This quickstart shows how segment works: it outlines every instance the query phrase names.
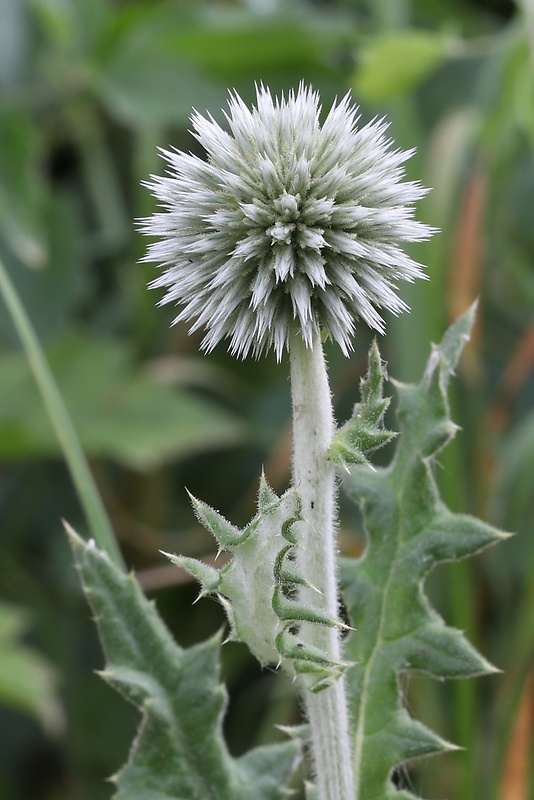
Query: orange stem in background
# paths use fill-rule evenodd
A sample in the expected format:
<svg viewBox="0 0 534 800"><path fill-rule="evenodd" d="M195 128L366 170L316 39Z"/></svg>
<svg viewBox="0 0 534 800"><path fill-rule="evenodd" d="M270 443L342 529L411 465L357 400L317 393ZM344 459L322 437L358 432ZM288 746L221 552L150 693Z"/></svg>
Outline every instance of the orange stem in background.
<svg viewBox="0 0 534 800"><path fill-rule="evenodd" d="M527 678L519 703L507 750L502 781L499 794L499 800L529 800L529 788L530 766L533 739L534 735L534 669Z"/></svg>

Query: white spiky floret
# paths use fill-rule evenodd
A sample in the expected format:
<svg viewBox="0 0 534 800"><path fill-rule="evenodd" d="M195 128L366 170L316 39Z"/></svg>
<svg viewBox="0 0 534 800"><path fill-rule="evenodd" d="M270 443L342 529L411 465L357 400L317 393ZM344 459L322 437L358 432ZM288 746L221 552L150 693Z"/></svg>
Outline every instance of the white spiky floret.
<svg viewBox="0 0 534 800"><path fill-rule="evenodd" d="M161 302L183 306L175 321L194 321L190 331L207 330L201 346L208 351L225 338L232 353L243 357L251 352L257 356L273 348L279 360L289 342L289 331L297 329L309 348L316 333L323 332L348 354L358 318L382 333L385 325L378 308L397 314L408 308L397 294L397 282L425 277L421 267L400 248L403 243L429 239L434 229L414 219L413 204L427 192L418 182L404 181L404 163L414 152L394 149L384 120L374 120L360 128L358 107L351 103L350 94L334 104L321 126L319 94L302 84L297 91L275 100L264 86L257 87L257 105L249 109L236 92L230 94L226 131L210 116L192 115L193 134L206 151L207 160L175 150L160 150L169 167L165 176L153 176L148 185L163 209L142 221L141 231L155 238L143 260L157 263L164 271L150 286L167 290Z"/></svg>

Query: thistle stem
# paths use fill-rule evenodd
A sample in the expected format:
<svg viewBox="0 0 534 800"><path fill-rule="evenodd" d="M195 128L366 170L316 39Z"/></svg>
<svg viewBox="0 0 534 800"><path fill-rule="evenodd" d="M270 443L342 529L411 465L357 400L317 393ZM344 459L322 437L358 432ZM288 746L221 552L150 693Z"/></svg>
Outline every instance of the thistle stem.
<svg viewBox="0 0 534 800"><path fill-rule="evenodd" d="M300 570L304 577L322 593L322 610L336 620L339 612L336 572L335 500L336 482L334 467L327 458L335 428L328 378L320 336L316 334L312 347L308 348L298 334L293 333L290 345L290 360L293 413L293 472L294 484L300 494L305 528L303 545L298 554ZM303 696L312 733L312 753L319 800L354 800L347 705L344 680L342 676L331 686L315 694L306 690ZM301 639L308 644L320 648L334 661L341 661L341 647L338 629L303 622L300 632ZM302 598L317 605L317 594L308 589L302 589Z"/></svg>

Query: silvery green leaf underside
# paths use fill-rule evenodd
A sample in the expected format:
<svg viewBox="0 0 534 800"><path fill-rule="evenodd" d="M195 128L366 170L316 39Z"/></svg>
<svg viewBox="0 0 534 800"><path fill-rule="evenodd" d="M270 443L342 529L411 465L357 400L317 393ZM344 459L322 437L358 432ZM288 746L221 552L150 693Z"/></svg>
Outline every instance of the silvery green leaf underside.
<svg viewBox="0 0 534 800"><path fill-rule="evenodd" d="M193 503L197 517L214 536L220 548L232 554L231 559L220 571L195 559L167 554L174 563L190 572L201 584L201 595L214 594L224 607L230 624L230 638L245 642L260 663L280 666L291 676L298 676L301 683L316 692L326 688L344 672L349 663L333 661L324 651L303 642L298 633L302 623L343 628L343 623L328 616L322 609L322 595L300 574L295 557L296 550L300 547L299 528L301 521L299 495L293 488L279 498L262 475L258 500L258 513L244 529L236 528L211 507L193 497ZM311 590L317 601L304 603L299 600L298 589L303 586Z"/></svg>

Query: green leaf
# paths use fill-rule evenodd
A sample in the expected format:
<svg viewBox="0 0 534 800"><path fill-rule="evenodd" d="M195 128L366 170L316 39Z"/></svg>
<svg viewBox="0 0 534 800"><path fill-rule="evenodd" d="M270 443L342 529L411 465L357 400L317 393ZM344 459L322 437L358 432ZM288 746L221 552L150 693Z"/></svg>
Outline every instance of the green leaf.
<svg viewBox="0 0 534 800"><path fill-rule="evenodd" d="M140 55L134 51L118 52L111 61L95 75L95 88L111 114L128 125L156 127L173 123L183 125L187 123L195 96L199 107L216 107L221 105L224 95L222 88L213 87L209 80L196 69L185 61L149 50Z"/></svg>
<svg viewBox="0 0 534 800"><path fill-rule="evenodd" d="M67 528L85 592L92 609L106 656L106 669L101 673L103 678L142 712L142 722L127 763L113 779L118 788L113 800L251 800L281 800L286 794L287 783L297 762L300 748L296 741L256 748L236 760L228 752L222 734L222 720L226 705L226 692L219 679L219 636L188 649L182 649L173 640L157 614L154 604L145 599L134 576L125 576L93 543L85 544L72 529Z"/></svg>
<svg viewBox="0 0 534 800"><path fill-rule="evenodd" d="M353 88L357 96L371 103L378 103L391 100L411 91L425 79L448 55L447 41L440 34L419 30L412 30L390 33L385 33L375 37L364 47L360 54L361 62L352 81Z"/></svg>
<svg viewBox="0 0 534 800"><path fill-rule="evenodd" d="M36 651L21 643L20 639L29 625L25 612L4 604L0 604L0 704L16 709L37 718L43 726L52 732L56 732L61 729L63 723L62 714L56 695L57 678L51 665Z"/></svg>
<svg viewBox="0 0 534 800"><path fill-rule="evenodd" d="M70 336L56 343L48 352L51 366L84 448L91 456L105 456L134 469L150 469L172 458L183 457L210 447L228 446L241 440L245 434L243 426L228 412L212 401L196 396L185 388L172 388L157 381L133 366L126 346L118 340L93 340ZM0 357L0 384L11 388L0 396L0 457L9 458L57 455L59 449L26 363L22 356L13 354Z"/></svg>
<svg viewBox="0 0 534 800"><path fill-rule="evenodd" d="M245 17L231 24L225 19L224 24L177 26L167 28L165 47L167 51L178 53L207 74L225 82L225 86L232 86L237 81L245 83L242 78L250 74L261 76L268 83L268 76L283 77L286 84L304 75L322 70L324 80L325 66L329 54L339 48L341 42L348 42L347 27L331 17L329 22L324 18L314 26L312 19L300 20L297 25L290 19L265 18L258 24L257 18L247 22Z"/></svg>
<svg viewBox="0 0 534 800"><path fill-rule="evenodd" d="M152 129L173 123L184 124L189 120L191 107L220 107L226 96L224 85L205 75L202 69L182 54L178 48L172 49L167 46L169 31L184 28L183 11L172 4L148 4L132 9L127 8L118 15L116 29L110 31L107 46L103 45L100 52L91 65L93 89L113 117L135 127L144 126Z"/></svg>
<svg viewBox="0 0 534 800"><path fill-rule="evenodd" d="M55 56L73 58L77 61L82 61L89 56L97 45L107 23L111 8L105 0L33 0L32 4L34 13L48 40L48 44Z"/></svg>
<svg viewBox="0 0 534 800"><path fill-rule="evenodd" d="M423 588L426 577L436 564L469 556L507 536L491 526L468 515L451 513L441 501L434 475L436 455L455 433L456 427L451 423L446 389L474 320L474 306L449 329L439 347L433 347L423 379L418 385L395 384L399 399L398 416L402 428L390 466L374 470L365 465L353 466L344 481L344 490L361 507L368 544L361 559L343 559L341 572L344 597L355 632L347 638L345 656L358 664L348 672L347 679L353 718L353 753L359 796L368 800L414 798L412 794L398 792L389 779L394 768L412 759L455 748L408 715L403 705L399 681L403 672L416 669L440 679L466 677L494 672L494 668L469 644L460 631L450 628L430 605Z"/></svg>

